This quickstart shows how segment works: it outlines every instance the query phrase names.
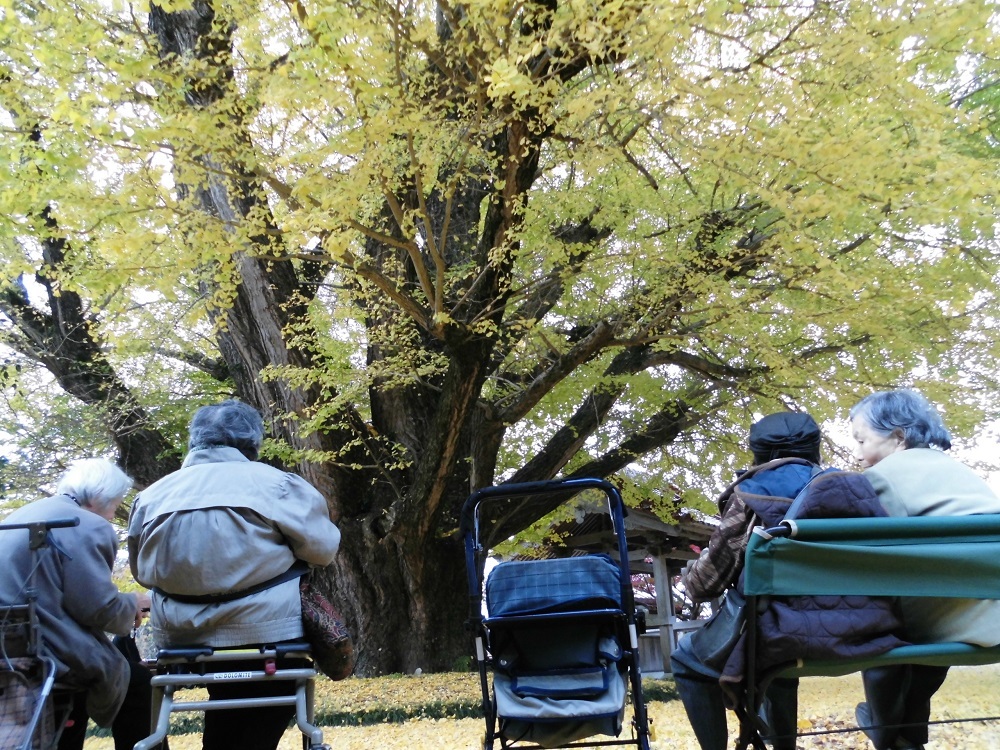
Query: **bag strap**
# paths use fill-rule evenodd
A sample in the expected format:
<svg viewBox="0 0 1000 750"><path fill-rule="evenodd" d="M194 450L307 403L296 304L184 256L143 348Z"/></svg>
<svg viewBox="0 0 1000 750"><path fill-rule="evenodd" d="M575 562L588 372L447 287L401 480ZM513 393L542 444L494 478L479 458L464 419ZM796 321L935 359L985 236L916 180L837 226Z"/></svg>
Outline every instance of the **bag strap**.
<svg viewBox="0 0 1000 750"><path fill-rule="evenodd" d="M152 587L151 590L163 597L182 603L195 604L208 604L229 602L252 595L305 575L309 570L308 564L301 560L297 560L288 570L272 578L244 589L218 594L192 595L185 595L168 593L157 587Z"/></svg>

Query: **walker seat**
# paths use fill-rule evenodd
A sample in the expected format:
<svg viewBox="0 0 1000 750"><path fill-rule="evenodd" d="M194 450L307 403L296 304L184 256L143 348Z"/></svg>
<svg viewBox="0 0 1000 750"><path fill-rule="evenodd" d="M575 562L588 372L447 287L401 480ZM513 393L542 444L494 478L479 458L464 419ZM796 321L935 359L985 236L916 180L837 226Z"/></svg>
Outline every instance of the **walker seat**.
<svg viewBox="0 0 1000 750"><path fill-rule="evenodd" d="M170 714L177 712L197 712L226 709L246 709L294 705L296 709L296 724L302 734L304 750L329 750L329 745L324 744L322 730L314 724L314 682L318 672L311 666L305 667L285 665L285 659L309 659L310 649L306 642L265 646L259 649L233 648L214 648L206 646L161 649L152 665L155 673L151 680L152 692L152 735L134 745L134 750L149 750L157 746L168 735ZM215 700L176 701L175 696L178 691L211 684L261 681L295 681L295 693L291 695ZM250 670L245 669L247 661L256 662ZM233 665L231 669L224 668L227 663Z"/></svg>

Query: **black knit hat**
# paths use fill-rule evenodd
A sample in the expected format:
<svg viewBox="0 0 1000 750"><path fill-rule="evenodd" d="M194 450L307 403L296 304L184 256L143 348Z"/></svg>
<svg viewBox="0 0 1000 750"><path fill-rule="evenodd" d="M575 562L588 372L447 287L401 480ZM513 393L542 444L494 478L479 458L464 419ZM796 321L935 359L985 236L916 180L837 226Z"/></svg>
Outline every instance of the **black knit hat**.
<svg viewBox="0 0 1000 750"><path fill-rule="evenodd" d="M819 464L820 457L820 443L821 435L819 426L811 416L805 413L781 412L766 416L751 426L749 434L749 446L754 456L754 461L758 464L782 457L801 457Z"/></svg>

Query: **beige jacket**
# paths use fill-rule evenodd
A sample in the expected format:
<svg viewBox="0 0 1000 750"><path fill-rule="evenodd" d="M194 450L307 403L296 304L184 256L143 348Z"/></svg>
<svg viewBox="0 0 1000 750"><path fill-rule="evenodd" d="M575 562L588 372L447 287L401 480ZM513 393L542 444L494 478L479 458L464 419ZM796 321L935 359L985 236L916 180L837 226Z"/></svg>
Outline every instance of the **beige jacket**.
<svg viewBox="0 0 1000 750"><path fill-rule="evenodd" d="M875 488L881 502L890 516L970 515L1000 512L1000 499L976 473L940 450L930 449L908 449L891 454L864 472ZM951 642L966 642L984 646L1000 645L1000 600L917 597L901 599L902 613L908 639L918 643Z"/></svg>
<svg viewBox="0 0 1000 750"><path fill-rule="evenodd" d="M180 469L156 482L137 496L130 517L128 535L129 560L133 574L142 585L179 595L218 594L245 589L278 576L298 559L315 566L330 565L339 547L340 532L331 520L324 497L302 478L258 462L251 462L234 448L218 447L190 452ZM150 617L156 642L162 646L204 645L236 646L280 641L302 637L299 581L295 579L243 598L216 604L186 604L154 592Z"/></svg>

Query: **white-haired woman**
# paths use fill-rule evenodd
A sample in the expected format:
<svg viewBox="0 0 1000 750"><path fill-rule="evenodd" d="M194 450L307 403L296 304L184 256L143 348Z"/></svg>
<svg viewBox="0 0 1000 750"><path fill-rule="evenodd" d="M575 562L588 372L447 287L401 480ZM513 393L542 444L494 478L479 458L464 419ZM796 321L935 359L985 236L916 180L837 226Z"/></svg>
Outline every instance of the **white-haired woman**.
<svg viewBox="0 0 1000 750"><path fill-rule="evenodd" d="M89 716L99 725L112 727L116 750L123 750L149 734L149 673L140 665L129 662L107 637L107 633L125 636L140 623L150 603L146 593L121 593L112 581L112 570L118 546L117 533L110 522L133 481L113 463L99 458L74 462L58 482L56 494L19 508L5 518L4 523L28 523L66 518L79 518L78 526L49 530L50 545L42 550L35 576L38 615L44 647L57 663L57 682L79 690L58 750L81 750ZM20 601L31 562L26 531L0 533L0 558L7 563L0 567L0 600Z"/></svg>
<svg viewBox="0 0 1000 750"><path fill-rule="evenodd" d="M853 407L850 413L853 436L858 444L856 455L889 516L969 515L1000 512L1000 500L980 476L945 453L951 446L950 435L935 407L915 390L896 390L873 393ZM927 740L931 697L944 681L948 668L905 665L864 671L866 702L857 707L857 718L860 726L886 725L866 732L877 749L920 749ZM919 597L900 600L906 638L914 643L964 642L991 647L1000 643L1000 601Z"/></svg>

